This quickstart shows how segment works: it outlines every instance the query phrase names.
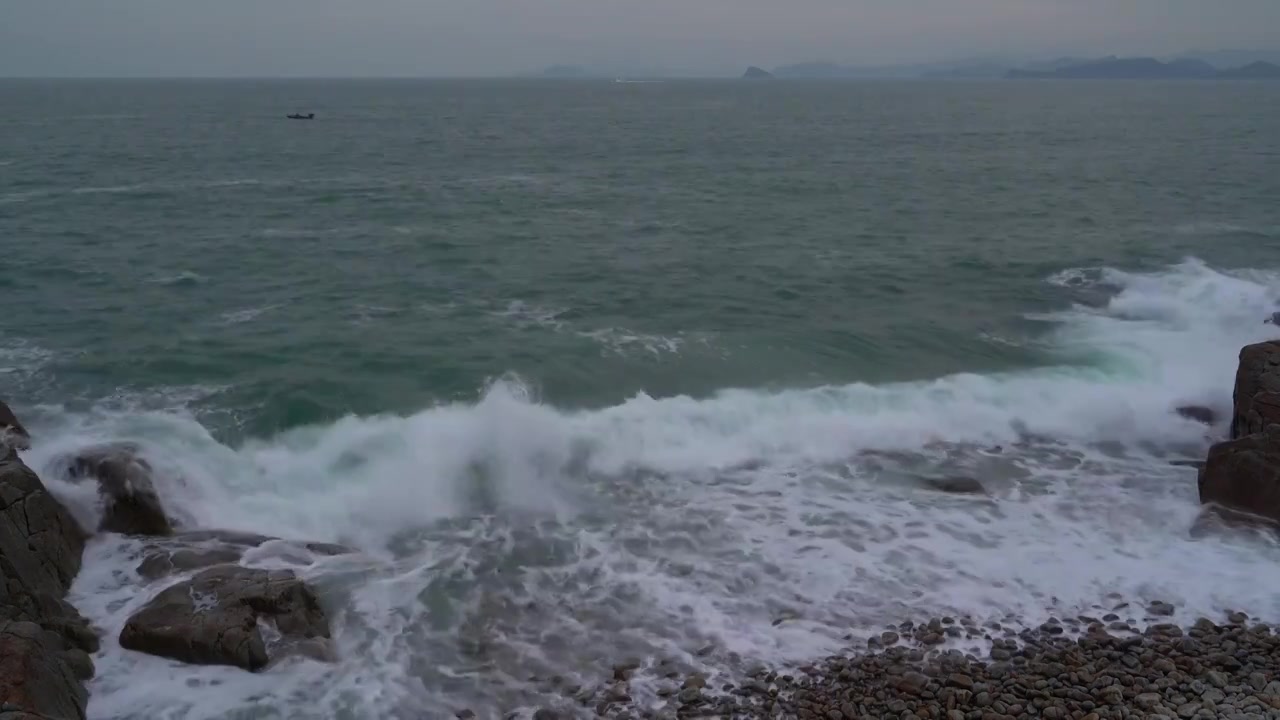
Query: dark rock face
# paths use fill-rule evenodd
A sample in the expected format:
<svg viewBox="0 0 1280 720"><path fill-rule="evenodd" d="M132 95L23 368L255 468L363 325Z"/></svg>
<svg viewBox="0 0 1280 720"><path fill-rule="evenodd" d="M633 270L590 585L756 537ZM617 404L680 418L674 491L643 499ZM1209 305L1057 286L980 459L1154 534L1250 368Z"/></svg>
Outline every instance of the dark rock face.
<svg viewBox="0 0 1280 720"><path fill-rule="evenodd" d="M1280 523L1280 427L1272 426L1266 432L1216 444L1210 449L1206 464L1199 474L1199 494L1202 503L1217 503L1231 509L1253 514Z"/></svg>
<svg viewBox="0 0 1280 720"><path fill-rule="evenodd" d="M230 665L253 671L266 667L273 660L296 651L314 655L313 645L330 637L327 618L310 587L289 571L272 571L231 566L220 566L203 571L188 581L176 584L164 590L127 622L119 638L121 647L190 663ZM259 628L259 620L273 623L283 637L269 647Z"/></svg>
<svg viewBox="0 0 1280 720"><path fill-rule="evenodd" d="M86 655L81 651L68 651L62 645L58 636L31 622L1 621L0 626L0 703L0 718L17 717L84 720L88 695L82 684ZM92 672L91 663L87 671Z"/></svg>
<svg viewBox="0 0 1280 720"><path fill-rule="evenodd" d="M87 448L66 460L66 474L69 479L77 481L91 478L97 480L104 504L103 515L98 530L133 535L161 536L173 534L173 527L161 504L152 479L152 468L146 460L139 456L137 447L126 443L120 443Z"/></svg>
<svg viewBox="0 0 1280 720"><path fill-rule="evenodd" d="M6 445L12 448L23 450L29 447L30 437L28 433L10 409L4 402L0 400L0 445Z"/></svg>
<svg viewBox="0 0 1280 720"><path fill-rule="evenodd" d="M1274 394L1280 393L1280 341L1271 341L1247 346L1241 349L1234 391L1234 410L1230 437L1237 438L1262 431L1265 427L1266 418L1272 418L1277 399ZM1253 406L1259 394L1267 394L1256 411Z"/></svg>
<svg viewBox="0 0 1280 720"><path fill-rule="evenodd" d="M743 78L748 79L774 79L774 74L755 66L751 66L744 73Z"/></svg>
<svg viewBox="0 0 1280 720"><path fill-rule="evenodd" d="M62 599L80 567L85 536L69 513L52 498L34 472L23 463L11 445L0 450L0 718L20 717L84 719L87 694L80 682L94 672L87 653L98 650L98 638L77 611ZM11 415L0 420L8 428L21 427Z"/></svg>
<svg viewBox="0 0 1280 720"><path fill-rule="evenodd" d="M1269 426L1280 424L1280 392L1272 392L1264 391L1254 394L1249 405L1244 411L1241 430L1243 434L1250 434L1262 432Z"/></svg>

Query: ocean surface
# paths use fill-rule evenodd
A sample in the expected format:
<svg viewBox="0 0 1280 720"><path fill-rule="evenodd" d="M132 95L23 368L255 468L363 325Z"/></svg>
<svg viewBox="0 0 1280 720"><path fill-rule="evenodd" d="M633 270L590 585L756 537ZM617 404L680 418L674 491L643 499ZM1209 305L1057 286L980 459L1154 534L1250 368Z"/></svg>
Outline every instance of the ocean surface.
<svg viewBox="0 0 1280 720"><path fill-rule="evenodd" d="M114 639L126 618L160 588L137 577L138 541L105 535L92 540L71 600L105 632L88 712L92 718L436 718L470 707L483 718L574 706L563 688L608 679L616 662L643 661L631 694L643 706L661 708L650 663L666 659L730 681L754 663L790 668L857 644L889 622L946 614L1035 622L1085 611L1111 594L1177 603L1186 618L1231 608L1280 619L1280 547L1263 536L1190 534L1198 510L1194 471L1169 461L1197 457L1219 433L1174 414L1186 402L1228 412L1238 348L1276 333L1261 321L1280 304L1280 85L1260 83L384 82L321 81L255 82L0 81L0 389L36 437L27 459L39 471L61 453L96 441L135 440L156 467L163 501L186 524L349 544L362 552L299 567L323 593L341 658L333 665L294 659L257 675L122 652ZM989 496L944 495L929 480L979 478ZM53 488L91 522L93 504L46 475ZM281 567L290 560L265 553L246 562Z"/></svg>

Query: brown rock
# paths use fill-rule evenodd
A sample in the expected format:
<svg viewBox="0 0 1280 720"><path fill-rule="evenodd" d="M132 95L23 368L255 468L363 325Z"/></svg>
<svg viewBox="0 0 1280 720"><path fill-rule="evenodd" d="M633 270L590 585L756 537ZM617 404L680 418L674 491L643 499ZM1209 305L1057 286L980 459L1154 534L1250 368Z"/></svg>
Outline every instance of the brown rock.
<svg viewBox="0 0 1280 720"><path fill-rule="evenodd" d="M113 532L130 535L163 536L173 534L173 527L162 506L154 486L151 465L139 455L138 447L127 443L113 443L84 449L64 461L66 477L73 482L91 478L98 481L100 494L104 503L103 514L98 530L106 532Z"/></svg>
<svg viewBox="0 0 1280 720"><path fill-rule="evenodd" d="M1280 424L1280 392L1259 392L1253 396L1244 414L1243 430L1250 434L1264 431L1268 426Z"/></svg>
<svg viewBox="0 0 1280 720"><path fill-rule="evenodd" d="M20 461L14 453L0 461L0 620L17 620L33 622L64 637L69 645L96 652L97 639L78 612L62 599L79 569L84 537L79 527L67 511L51 497L33 471Z"/></svg>
<svg viewBox="0 0 1280 720"><path fill-rule="evenodd" d="M4 402L0 400L0 444L19 450L29 449L30 444L30 435L11 410Z"/></svg>
<svg viewBox="0 0 1280 720"><path fill-rule="evenodd" d="M1273 426L1269 431L1216 444L1210 449L1206 464L1199 474L1199 495L1202 503L1216 503L1231 509L1256 515L1274 521L1280 521L1280 426Z"/></svg>
<svg viewBox="0 0 1280 720"><path fill-rule="evenodd" d="M11 713L26 713L34 717L84 720L88 696L75 669L79 662L68 662L57 636L32 622L0 622L0 712L4 718L12 717Z"/></svg>
<svg viewBox="0 0 1280 720"><path fill-rule="evenodd" d="M53 499L34 472L22 462L11 444L0 448L0 718L84 718L87 693L80 682L94 672L86 651L98 650L98 639L78 612L62 599L80 567L84 535L69 513ZM0 415L9 438L15 437L12 427L22 428L7 407L0 404Z"/></svg>
<svg viewBox="0 0 1280 720"><path fill-rule="evenodd" d="M1260 393L1280 393L1280 341L1271 341L1245 346L1240 352L1233 397L1234 403L1234 411L1231 428L1231 438L1239 438L1262 431L1266 427L1257 427L1249 415L1255 397Z"/></svg>
<svg viewBox="0 0 1280 720"><path fill-rule="evenodd" d="M305 640L330 637L327 618L311 588L289 571L271 571L233 566L219 566L201 572L190 580L176 584L164 590L128 620L119 638L121 647L190 663L231 665L254 671L264 668L274 659L293 652L292 647ZM269 647L259 628L259 621L273 622L282 637Z"/></svg>

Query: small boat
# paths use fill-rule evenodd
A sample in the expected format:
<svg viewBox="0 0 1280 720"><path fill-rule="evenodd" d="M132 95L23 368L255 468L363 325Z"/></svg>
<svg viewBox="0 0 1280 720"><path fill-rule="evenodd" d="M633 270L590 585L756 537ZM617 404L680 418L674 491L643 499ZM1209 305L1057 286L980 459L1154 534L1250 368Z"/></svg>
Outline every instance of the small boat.
<svg viewBox="0 0 1280 720"><path fill-rule="evenodd" d="M303 120L311 120L315 118L315 113L302 114L296 113L294 114L290 114L286 116L288 119Z"/></svg>

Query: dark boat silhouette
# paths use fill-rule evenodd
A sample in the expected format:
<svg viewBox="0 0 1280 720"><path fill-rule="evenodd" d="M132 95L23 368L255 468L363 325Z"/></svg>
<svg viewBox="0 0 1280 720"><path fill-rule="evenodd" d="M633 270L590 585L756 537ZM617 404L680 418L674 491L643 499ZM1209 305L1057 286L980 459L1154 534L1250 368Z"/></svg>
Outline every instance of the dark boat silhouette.
<svg viewBox="0 0 1280 720"><path fill-rule="evenodd" d="M310 120L314 119L315 115L314 113L309 113L305 115L298 113L286 115L288 119L303 120Z"/></svg>

